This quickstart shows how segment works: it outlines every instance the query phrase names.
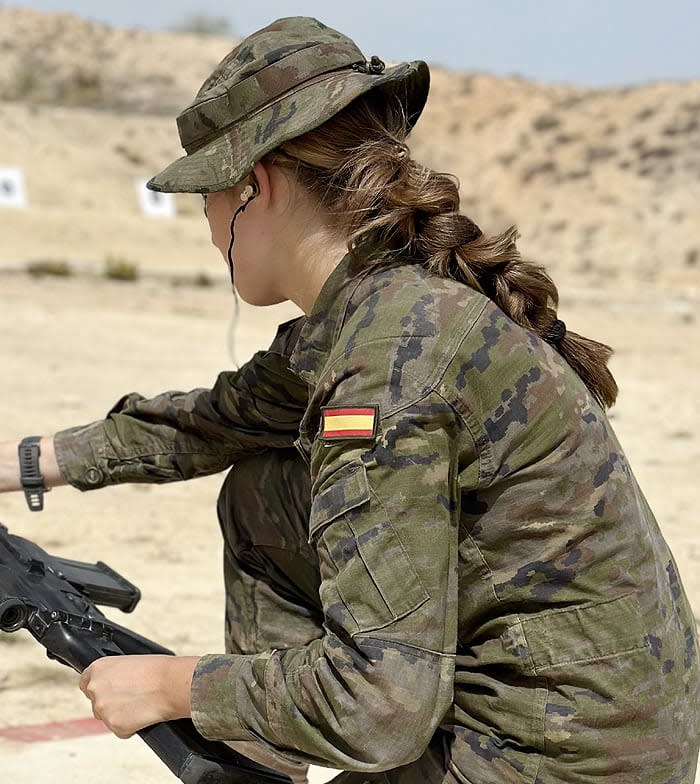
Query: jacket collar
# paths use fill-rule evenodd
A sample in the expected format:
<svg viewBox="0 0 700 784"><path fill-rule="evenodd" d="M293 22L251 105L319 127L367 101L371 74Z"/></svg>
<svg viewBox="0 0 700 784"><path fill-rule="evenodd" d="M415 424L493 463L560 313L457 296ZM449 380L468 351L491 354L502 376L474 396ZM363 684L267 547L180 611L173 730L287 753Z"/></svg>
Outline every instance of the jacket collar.
<svg viewBox="0 0 700 784"><path fill-rule="evenodd" d="M298 340L289 360L292 371L314 387L318 379L345 320L346 311L351 298L368 269L356 252L349 252L341 260L326 280L314 303L312 310L301 329Z"/></svg>

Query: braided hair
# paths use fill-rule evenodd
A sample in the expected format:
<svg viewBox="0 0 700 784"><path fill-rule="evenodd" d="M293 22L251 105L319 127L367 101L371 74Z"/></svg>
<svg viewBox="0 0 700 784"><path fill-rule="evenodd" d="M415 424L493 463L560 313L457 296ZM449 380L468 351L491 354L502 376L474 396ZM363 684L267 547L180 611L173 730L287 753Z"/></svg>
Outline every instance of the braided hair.
<svg viewBox="0 0 700 784"><path fill-rule="evenodd" d="M499 235L486 236L470 218L460 212L459 184L455 176L436 172L414 160L406 144L407 126L400 104L370 91L319 127L286 143L266 157L273 163L293 168L300 183L321 202L348 241L348 248L367 239L383 250L383 258L401 257L413 260L439 276L457 280L488 296L513 321L553 344L582 379L599 404L610 407L617 397L617 385L607 365L613 350L609 346L568 331L557 316L558 290L542 266L523 259L516 246L517 230L513 225Z"/></svg>

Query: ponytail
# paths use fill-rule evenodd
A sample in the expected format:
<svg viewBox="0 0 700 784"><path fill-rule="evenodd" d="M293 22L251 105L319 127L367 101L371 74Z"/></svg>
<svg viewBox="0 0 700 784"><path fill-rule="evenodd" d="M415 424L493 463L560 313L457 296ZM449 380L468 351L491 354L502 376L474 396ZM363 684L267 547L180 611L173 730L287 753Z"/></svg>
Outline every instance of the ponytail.
<svg viewBox="0 0 700 784"><path fill-rule="evenodd" d="M302 184L319 199L336 221L338 229L349 238L348 247L368 238L388 255L412 259L437 275L459 281L488 296L510 319L554 345L603 407L614 405L618 387L607 365L613 350L608 346L567 330L557 316L558 290L543 266L523 260L516 246L517 230L513 226L501 234L487 237L471 219L459 212L459 188L455 176L436 172L413 161L405 144L406 124L399 106L368 93L313 131L286 143L268 156L272 162L293 167Z"/></svg>

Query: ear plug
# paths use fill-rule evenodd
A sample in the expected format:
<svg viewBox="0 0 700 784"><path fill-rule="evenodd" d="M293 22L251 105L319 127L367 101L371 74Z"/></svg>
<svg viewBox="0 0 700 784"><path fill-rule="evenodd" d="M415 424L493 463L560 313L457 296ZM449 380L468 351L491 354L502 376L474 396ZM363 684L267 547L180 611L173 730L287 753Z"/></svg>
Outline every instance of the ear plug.
<svg viewBox="0 0 700 784"><path fill-rule="evenodd" d="M240 200L244 203L248 202L252 198L257 194L257 189L255 185L249 183L242 191L240 195Z"/></svg>

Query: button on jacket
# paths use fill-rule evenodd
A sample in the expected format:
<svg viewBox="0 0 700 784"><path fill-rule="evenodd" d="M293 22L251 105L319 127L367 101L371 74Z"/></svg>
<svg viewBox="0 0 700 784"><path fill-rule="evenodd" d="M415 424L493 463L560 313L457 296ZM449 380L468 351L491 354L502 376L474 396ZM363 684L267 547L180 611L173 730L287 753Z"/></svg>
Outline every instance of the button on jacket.
<svg viewBox="0 0 700 784"><path fill-rule="evenodd" d="M57 435L59 466L72 484L88 490L87 470L98 469L106 483L181 479L221 470L246 453L295 444L308 461L313 485L308 535L319 555L325 635L306 646L251 655L209 655L200 660L192 683L193 720L203 736L224 739L260 739L309 761L349 770L375 771L404 765L420 756L434 737L442 736L454 781L488 784L499 782L597 782L606 775L619 782L693 782L698 745L698 666L694 621L673 560L605 414L557 350L510 320L489 299L461 284L433 276L417 265L392 262L368 266L348 255L327 280L309 317L284 326L270 351L260 353L237 373L221 374L212 390L165 394L148 402L135 394L122 399L104 421Z"/></svg>

